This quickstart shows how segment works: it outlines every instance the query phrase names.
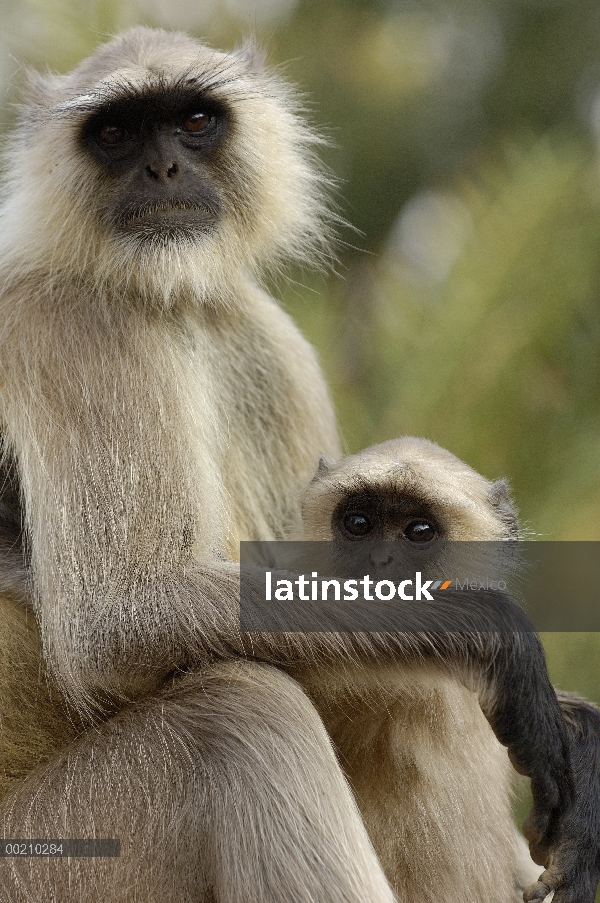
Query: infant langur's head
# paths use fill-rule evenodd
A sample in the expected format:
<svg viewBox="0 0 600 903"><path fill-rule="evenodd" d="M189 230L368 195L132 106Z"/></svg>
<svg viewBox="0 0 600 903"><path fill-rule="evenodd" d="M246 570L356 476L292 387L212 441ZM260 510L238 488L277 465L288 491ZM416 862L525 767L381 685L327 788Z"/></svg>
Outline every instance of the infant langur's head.
<svg viewBox="0 0 600 903"><path fill-rule="evenodd" d="M438 540L489 541L518 539L519 533L517 517L510 499L507 484L502 480L490 482L448 451L425 439L403 437L376 445L336 463L321 459L317 473L303 495L301 507L302 523L299 538L312 541L328 540L355 542L399 541L419 545L430 544Z"/></svg>

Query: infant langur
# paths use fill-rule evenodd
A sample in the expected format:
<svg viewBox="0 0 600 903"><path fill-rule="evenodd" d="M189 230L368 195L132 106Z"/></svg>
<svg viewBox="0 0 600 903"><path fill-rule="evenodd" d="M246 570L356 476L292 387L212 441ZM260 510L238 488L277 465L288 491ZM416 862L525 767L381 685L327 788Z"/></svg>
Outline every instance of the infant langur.
<svg viewBox="0 0 600 903"><path fill-rule="evenodd" d="M535 858L549 869L542 875L529 856L511 817L511 769L506 750L499 744L481 710L476 695L441 667L444 655L439 636L433 635L431 657L407 655L407 662L304 668L296 674L312 697L333 740L385 872L401 900L448 899L451 887L462 886L470 899L486 899L489 887L502 888L506 899L519 899L527 884L526 900L542 900L551 889L557 901L593 901L597 880L598 821L600 810L597 761L600 751L600 715L588 702L559 693L558 698L570 732L576 799L552 858L536 845L535 814L529 820L529 835ZM323 459L302 501L302 525L297 536L304 540L336 540L346 552L350 572L366 542L389 541L413 545L434 555L438 540L517 540L518 522L504 481L491 483L447 451L423 439L404 438L377 445L335 464ZM387 577L391 556L381 555L372 573ZM514 694L528 692L515 674Z"/></svg>

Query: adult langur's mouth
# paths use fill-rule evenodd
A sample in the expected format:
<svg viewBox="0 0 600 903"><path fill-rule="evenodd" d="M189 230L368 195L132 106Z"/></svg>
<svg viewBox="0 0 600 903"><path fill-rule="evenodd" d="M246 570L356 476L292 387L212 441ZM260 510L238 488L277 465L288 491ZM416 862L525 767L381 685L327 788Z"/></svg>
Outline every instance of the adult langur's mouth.
<svg viewBox="0 0 600 903"><path fill-rule="evenodd" d="M158 203L124 211L116 218L116 227L122 232L149 236L157 234L191 234L210 231L215 227L219 216L219 211L215 205L181 203L181 202Z"/></svg>

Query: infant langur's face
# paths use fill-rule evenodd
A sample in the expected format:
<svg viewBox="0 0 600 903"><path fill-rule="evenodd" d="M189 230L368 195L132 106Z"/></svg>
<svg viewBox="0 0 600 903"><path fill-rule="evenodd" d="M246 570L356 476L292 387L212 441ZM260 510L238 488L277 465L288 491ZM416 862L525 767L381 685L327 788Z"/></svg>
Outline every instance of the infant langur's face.
<svg viewBox="0 0 600 903"><path fill-rule="evenodd" d="M492 483L447 451L426 440L407 437L376 445L334 464L322 459L317 473L305 493L302 504L302 540L333 540L338 547L337 554L353 572L368 564L379 573L406 566L421 566L426 562L433 564L443 555L447 558L449 541L459 540L475 542L518 538L518 524L504 481Z"/></svg>

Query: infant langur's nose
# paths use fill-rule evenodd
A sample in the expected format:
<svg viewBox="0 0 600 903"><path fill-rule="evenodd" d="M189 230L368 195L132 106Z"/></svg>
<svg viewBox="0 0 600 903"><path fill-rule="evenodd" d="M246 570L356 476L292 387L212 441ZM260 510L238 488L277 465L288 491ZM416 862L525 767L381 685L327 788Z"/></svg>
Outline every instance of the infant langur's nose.
<svg viewBox="0 0 600 903"><path fill-rule="evenodd" d="M384 550L371 551L369 555L369 562L376 570L389 569L394 563L394 555L392 551Z"/></svg>

